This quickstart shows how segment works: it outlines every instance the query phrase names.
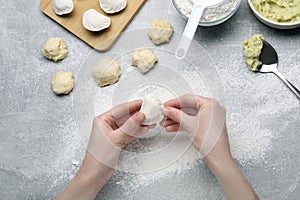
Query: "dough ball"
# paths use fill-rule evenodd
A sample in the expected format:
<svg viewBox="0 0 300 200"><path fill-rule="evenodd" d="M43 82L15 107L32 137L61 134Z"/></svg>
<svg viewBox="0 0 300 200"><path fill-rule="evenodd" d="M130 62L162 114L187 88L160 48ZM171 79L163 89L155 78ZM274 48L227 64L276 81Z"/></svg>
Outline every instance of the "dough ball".
<svg viewBox="0 0 300 200"><path fill-rule="evenodd" d="M42 54L47 58L56 62L65 58L68 52L67 49L67 47L64 41L60 38L50 38L44 45L41 51L42 51Z"/></svg>
<svg viewBox="0 0 300 200"><path fill-rule="evenodd" d="M160 100L156 95L152 94L148 94L144 96L140 112L144 113L146 117L143 123L143 125L149 125L157 123L161 120L163 115L162 115L161 111L162 107L162 104Z"/></svg>
<svg viewBox="0 0 300 200"><path fill-rule="evenodd" d="M71 92L74 86L74 80L71 72L68 72L60 71L56 73L52 79L52 88L55 93L60 95L61 94L67 94Z"/></svg>
<svg viewBox="0 0 300 200"><path fill-rule="evenodd" d="M117 82L121 73L119 65L116 61L110 58L104 58L97 63L93 69L92 74L94 78L94 79L98 84L98 85L102 87L107 85L111 85Z"/></svg>
<svg viewBox="0 0 300 200"><path fill-rule="evenodd" d="M139 48L134 51L132 57L132 64L133 66L137 66L139 70L143 73L145 73L152 69L154 66L157 61L158 63L158 59L157 57L152 50L145 48Z"/></svg>
<svg viewBox="0 0 300 200"><path fill-rule="evenodd" d="M149 38L151 39L154 44L158 45L160 44L169 42L174 30L171 24L164 20L157 18L158 19L154 19L151 24L150 27L148 34Z"/></svg>

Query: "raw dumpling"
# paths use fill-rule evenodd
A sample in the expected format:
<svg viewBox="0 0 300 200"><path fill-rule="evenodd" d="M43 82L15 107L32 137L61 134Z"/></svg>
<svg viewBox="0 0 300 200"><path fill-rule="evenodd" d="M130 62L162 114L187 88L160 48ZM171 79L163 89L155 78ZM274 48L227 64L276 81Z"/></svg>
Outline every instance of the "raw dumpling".
<svg viewBox="0 0 300 200"><path fill-rule="evenodd" d="M157 57L152 50L145 48L139 48L134 51L132 55L132 64L133 66L137 66L139 70L143 73L145 73L152 69L154 66L157 61L158 63L158 59Z"/></svg>
<svg viewBox="0 0 300 200"><path fill-rule="evenodd" d="M64 41L60 38L50 38L44 45L41 50L43 55L47 58L56 62L65 58L68 52L67 47L67 46Z"/></svg>
<svg viewBox="0 0 300 200"><path fill-rule="evenodd" d="M151 39L154 44L158 45L160 44L169 42L174 30L171 24L168 23L168 22L158 18L156 19L154 19L151 24L150 27L148 34L149 38Z"/></svg>
<svg viewBox="0 0 300 200"><path fill-rule="evenodd" d="M100 4L100 6L104 12L110 14L119 12L125 8L127 3L127 0L99 0Z"/></svg>
<svg viewBox="0 0 300 200"><path fill-rule="evenodd" d="M162 107L162 104L160 100L156 95L152 94L148 94L144 96L140 112L144 113L146 117L143 123L143 125L149 125L157 123L162 119L162 115L161 111Z"/></svg>
<svg viewBox="0 0 300 200"><path fill-rule="evenodd" d="M83 19L82 21L83 25L87 30L92 31L100 31L109 27L111 23L110 18L105 16L102 14L93 9L88 9L83 15Z"/></svg>
<svg viewBox="0 0 300 200"><path fill-rule="evenodd" d="M56 73L52 79L52 83L51 84L52 88L55 93L60 95L61 94L67 94L71 92L74 86L74 80L71 72L68 72L60 71Z"/></svg>
<svg viewBox="0 0 300 200"><path fill-rule="evenodd" d="M121 73L119 65L115 60L109 58L105 58L101 60L97 63L97 64L93 69L92 74L94 78L94 79L98 84L98 85L102 87L104 86L113 84L117 82Z"/></svg>
<svg viewBox="0 0 300 200"><path fill-rule="evenodd" d="M53 0L53 8L54 12L58 15L62 15L71 13L73 11L74 7L74 5L73 0Z"/></svg>

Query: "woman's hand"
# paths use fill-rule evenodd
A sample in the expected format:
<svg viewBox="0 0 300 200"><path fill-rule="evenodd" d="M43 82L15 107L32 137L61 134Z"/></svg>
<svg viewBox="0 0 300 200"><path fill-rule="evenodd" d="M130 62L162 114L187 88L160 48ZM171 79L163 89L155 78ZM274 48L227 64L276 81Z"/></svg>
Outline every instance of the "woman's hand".
<svg viewBox="0 0 300 200"><path fill-rule="evenodd" d="M226 111L216 100L204 97L193 95L185 95L183 96L169 101L164 104L165 108L163 110L165 117L161 124L165 129L166 131L173 132L180 130L184 130L191 134L194 146L200 151L211 170L220 183L223 190L228 199L233 200L247 199L252 200L257 200L258 198L251 186L241 172L233 159L230 151L226 126L225 120L226 116Z"/></svg>
<svg viewBox="0 0 300 200"><path fill-rule="evenodd" d="M145 115L139 111L142 103L142 101L132 101L134 102L125 103L115 107L112 109L98 116L94 119L86 156L78 173L71 182L59 195L56 199L94 199L96 195L103 186L111 177L116 166L119 154L121 150L124 146L135 138L147 132L149 128L153 128L153 126L146 126L142 125L145 118Z"/></svg>
<svg viewBox="0 0 300 200"><path fill-rule="evenodd" d="M139 111L142 103L141 99L137 101L135 101L119 105L95 118L93 124L92 130L88 147L88 152L96 159L103 164L113 169L117 163L118 157L121 150L124 146L135 138L147 132L152 126L147 126L141 125L145 119L145 115Z"/></svg>
<svg viewBox="0 0 300 200"><path fill-rule="evenodd" d="M226 115L226 110L216 100L204 97L189 94L182 96L177 99L174 99L164 103L164 107L163 112L165 117L161 124L167 132L175 132L179 130L184 130L191 134L191 138L193 139L193 144L200 152L204 157L231 157L231 152L230 154L228 139L225 121Z"/></svg>

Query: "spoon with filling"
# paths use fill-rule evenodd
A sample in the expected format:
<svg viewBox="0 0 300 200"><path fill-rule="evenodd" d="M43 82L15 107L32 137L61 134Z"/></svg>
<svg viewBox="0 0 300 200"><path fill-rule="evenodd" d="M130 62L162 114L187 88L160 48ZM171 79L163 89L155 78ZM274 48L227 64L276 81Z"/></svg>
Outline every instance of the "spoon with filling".
<svg viewBox="0 0 300 200"><path fill-rule="evenodd" d="M190 0L194 3L192 11L182 36L176 51L175 55L177 59L183 59L185 56L198 26L200 20L204 11L206 8L216 6L224 1L225 0Z"/></svg>
<svg viewBox="0 0 300 200"><path fill-rule="evenodd" d="M263 41L263 46L259 57L259 61L261 61L261 66L257 68L257 71L263 73L273 73L277 75L290 89L290 90L294 92L296 96L300 99L300 91L293 85L281 74L277 68L278 64L278 57L277 53L273 47L267 42L264 39Z"/></svg>

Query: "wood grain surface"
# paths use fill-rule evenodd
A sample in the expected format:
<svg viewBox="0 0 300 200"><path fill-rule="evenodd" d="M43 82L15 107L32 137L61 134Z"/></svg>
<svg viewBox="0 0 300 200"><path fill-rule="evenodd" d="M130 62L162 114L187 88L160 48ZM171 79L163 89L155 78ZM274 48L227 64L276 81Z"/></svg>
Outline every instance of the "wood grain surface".
<svg viewBox="0 0 300 200"><path fill-rule="evenodd" d="M100 7L99 0L74 0L74 8L73 12L67 15L60 16L56 15L53 9L52 4L52 0L40 0L40 8L42 12L52 19L86 43L92 47L99 51L106 51L110 49L118 37L130 22L145 2L147 0L127 0L127 4L126 8L122 11L118 13L114 14L105 14ZM85 29L82 24L82 19L83 13L87 10L92 8L107 16L111 18L111 25L109 28L99 32L91 32Z"/></svg>

